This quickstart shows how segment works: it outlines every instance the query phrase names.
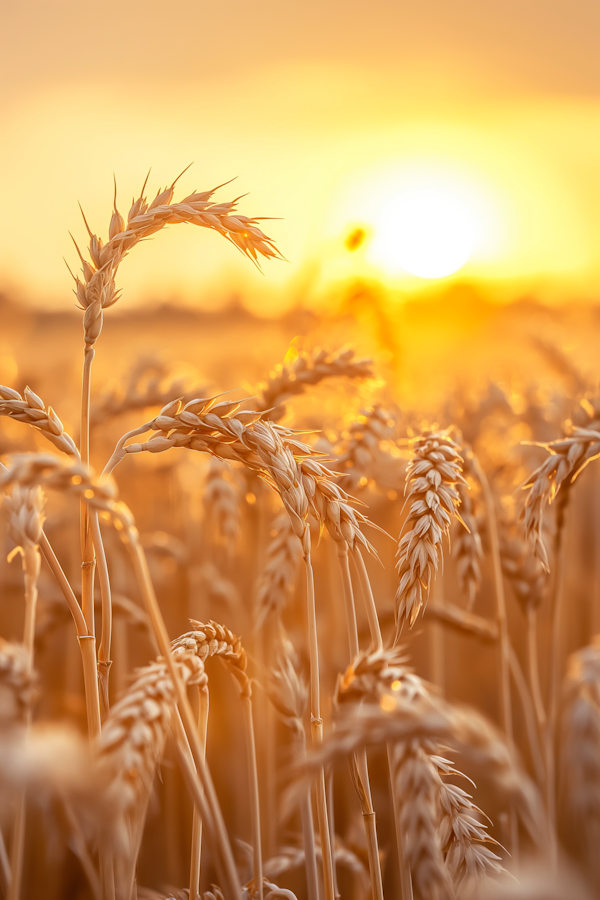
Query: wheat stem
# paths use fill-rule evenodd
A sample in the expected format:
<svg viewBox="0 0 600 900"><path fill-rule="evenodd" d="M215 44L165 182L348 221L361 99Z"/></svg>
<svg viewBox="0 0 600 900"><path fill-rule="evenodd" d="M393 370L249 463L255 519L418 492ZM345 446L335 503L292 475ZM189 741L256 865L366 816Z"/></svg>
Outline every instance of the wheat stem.
<svg viewBox="0 0 600 900"><path fill-rule="evenodd" d="M494 499L489 482L477 458L473 455L472 463L474 471L481 485L486 506L495 587L496 607L500 644L500 677L499 681L503 722L503 730L510 745L513 741L513 721L510 682L510 654L511 648L508 627L500 547ZM518 850L518 824L515 812L511 807L510 824L511 853L516 857Z"/></svg>
<svg viewBox="0 0 600 900"><path fill-rule="evenodd" d="M558 497L556 519L556 530L554 542L554 579L551 596L551 613L552 619L550 655L550 691L545 743L546 753L546 774L547 782L546 801L551 833L555 833L557 821L556 800L556 755L555 746L559 699L561 668L561 626L565 576L566 553L564 537L567 509L570 496L570 484L565 484ZM556 846L552 844L552 865L557 867Z"/></svg>
<svg viewBox="0 0 600 900"><path fill-rule="evenodd" d="M128 452L124 448L127 441L131 438L145 433L151 428L152 422L147 422L141 426L128 432L121 437L118 442L113 453L106 464L101 474L101 477L108 477L125 456Z"/></svg>
<svg viewBox="0 0 600 900"><path fill-rule="evenodd" d="M304 792L301 804L301 821L303 840L305 861L306 879L308 900L319 900L318 875L317 868L313 818L310 794L308 789ZM303 728L298 728L295 733L295 738L299 759L306 759L306 740Z"/></svg>
<svg viewBox="0 0 600 900"><path fill-rule="evenodd" d="M78 637L84 636L88 634L86 621L76 597L60 563L45 533L42 531L40 538L40 550L53 574L60 589L68 605L74 621Z"/></svg>
<svg viewBox="0 0 600 900"><path fill-rule="evenodd" d="M196 900L200 887L201 849L202 845L202 819L195 804L193 811L190 869L190 885L189 894L190 900ZM199 689L198 734L205 758L206 748L209 707L209 690L205 686Z"/></svg>
<svg viewBox="0 0 600 900"><path fill-rule="evenodd" d="M314 590L314 577L309 550L304 557L306 572L306 588L310 674L310 698L312 743L317 747L323 743L323 721L321 717L319 663L315 595ZM323 861L323 870L325 893L325 900L335 900L332 851L329 830L324 769L321 769L315 780L317 814Z"/></svg>
<svg viewBox="0 0 600 900"><path fill-rule="evenodd" d="M386 746L390 783L390 787L396 842L398 862L400 877L401 900L413 900L412 884L410 870L410 866L406 858L403 847L403 836L401 828L401 807L397 792L396 781L394 777L393 746L390 742L386 742Z"/></svg>
<svg viewBox="0 0 600 900"><path fill-rule="evenodd" d="M94 610L94 583L95 559L89 523L90 512L88 504L82 498L80 510L80 536L82 563L82 607L90 635L95 633ZM86 343L84 353L82 379L80 442L80 453L81 461L85 466L89 466L89 440L91 377L91 368L95 353L93 346Z"/></svg>
<svg viewBox="0 0 600 900"><path fill-rule="evenodd" d="M101 900L101 892L100 881L92 860L88 851L84 835L80 824L68 800L65 798L63 802L63 808L66 820L70 828L73 842L73 848L79 860L88 881L94 900Z"/></svg>
<svg viewBox="0 0 600 900"><path fill-rule="evenodd" d="M372 801L366 749L362 748L355 755L355 763L362 793L361 800L363 807L363 820L366 834L372 892L374 900L382 900L383 894L382 879L377 836L376 819ZM359 645L355 605L349 566L348 547L346 542L338 542L337 550L346 612L350 654L350 660L355 659L359 653ZM370 584L362 556L357 548L353 549L353 559L366 603L372 644L379 649L383 648L380 629Z"/></svg>
<svg viewBox="0 0 600 900"><path fill-rule="evenodd" d="M100 703L97 670L96 647L96 640L94 635L83 635L78 638L82 659L88 728L89 737L91 741L95 740L100 733L101 729Z"/></svg>
<svg viewBox="0 0 600 900"><path fill-rule="evenodd" d="M255 890L258 894L259 900L263 900L263 880L261 834L259 789L257 764L251 696L245 696L243 693L241 697L246 733L247 755L250 784L252 831L253 859L253 875Z"/></svg>
<svg viewBox="0 0 600 900"><path fill-rule="evenodd" d="M528 667L531 693L534 705L540 736L543 735L546 722L546 714L544 706L539 678L539 666L537 642L537 610L532 606L527 607L527 627Z"/></svg>
<svg viewBox="0 0 600 900"><path fill-rule="evenodd" d="M101 595L102 625L101 638L98 650L98 676L100 692L100 696L104 717L109 714L109 675L111 664L112 612L112 599L110 581L106 557L100 529L98 510L91 509L89 515L89 521L92 539L96 557Z"/></svg>

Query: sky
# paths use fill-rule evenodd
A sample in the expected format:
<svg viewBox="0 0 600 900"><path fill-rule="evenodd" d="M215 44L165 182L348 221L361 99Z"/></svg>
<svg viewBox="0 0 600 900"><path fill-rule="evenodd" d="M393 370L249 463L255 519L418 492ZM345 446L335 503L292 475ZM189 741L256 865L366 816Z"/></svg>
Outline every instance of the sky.
<svg viewBox="0 0 600 900"><path fill-rule="evenodd" d="M237 179L218 193L224 199L248 193L239 204L245 214L275 217L264 225L288 261L268 263L260 275L217 235L176 226L137 249L123 265L119 279L127 305L175 300L212 306L241 291L248 305L268 315L314 290L356 274L379 278L409 294L452 279L470 280L504 300L530 293L552 302L597 296L600 283L600 5L594 0L507 0L501 4L478 0L399 2L231 2L108 0L99 6L66 0L4 4L0 17L3 51L0 57L0 190L0 289L34 304L58 307L71 303L71 280L62 258L77 266L69 231L84 244L85 232L77 205L80 201L94 231L107 233L115 174L120 208L125 212L150 168L149 192L159 189L193 161L181 182L181 195ZM423 205L423 188L432 200L427 232L425 277L411 273L404 251L420 225L413 217ZM450 246L448 233L433 234L444 218L446 203L451 237L464 238L468 258L456 273L440 279L430 277L440 253ZM343 240L354 227L364 228L365 243L350 254Z"/></svg>

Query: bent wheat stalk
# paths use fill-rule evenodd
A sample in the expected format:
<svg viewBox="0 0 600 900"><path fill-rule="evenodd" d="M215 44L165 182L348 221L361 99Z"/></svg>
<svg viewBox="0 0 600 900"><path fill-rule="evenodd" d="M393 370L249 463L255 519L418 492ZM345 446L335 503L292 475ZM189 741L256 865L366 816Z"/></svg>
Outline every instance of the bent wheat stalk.
<svg viewBox="0 0 600 900"><path fill-rule="evenodd" d="M103 327L103 311L116 303L119 298L116 282L117 269L125 257L138 243L156 233L169 224L189 223L217 231L234 244L244 254L256 262L259 255L265 258L281 257L273 243L257 226L258 220L237 214L236 200L223 203L212 203L213 190L200 193L194 192L178 202L172 202L177 179L164 190L160 189L151 204L144 196L145 183L139 198L133 202L125 222L116 205L116 195L106 243L91 231L84 215L84 220L89 236L89 259L85 259L75 244L82 264L82 278L75 277L75 292L79 306L83 310L84 344L81 403L80 456L86 466L90 460L90 417L91 373L96 343ZM94 634L93 593L95 562L88 507L81 501L82 605L90 633ZM105 635L102 647L104 657L110 649L110 616L105 614L102 627ZM108 681L109 657L102 658L104 681ZM103 582L109 582L105 560L100 558ZM100 530L95 528L97 539ZM111 605L108 597L105 606Z"/></svg>

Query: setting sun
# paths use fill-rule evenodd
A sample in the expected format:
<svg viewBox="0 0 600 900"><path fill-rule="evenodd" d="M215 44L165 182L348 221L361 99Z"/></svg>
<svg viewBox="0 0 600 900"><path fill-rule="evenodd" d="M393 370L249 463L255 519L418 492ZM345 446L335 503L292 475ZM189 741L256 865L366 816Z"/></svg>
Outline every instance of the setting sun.
<svg viewBox="0 0 600 900"><path fill-rule="evenodd" d="M473 249L477 230L476 214L460 194L446 187L431 183L409 185L388 198L382 206L374 223L374 231L369 253L371 260L393 274L400 269L412 275L428 279L442 278L461 269L467 261Z"/></svg>

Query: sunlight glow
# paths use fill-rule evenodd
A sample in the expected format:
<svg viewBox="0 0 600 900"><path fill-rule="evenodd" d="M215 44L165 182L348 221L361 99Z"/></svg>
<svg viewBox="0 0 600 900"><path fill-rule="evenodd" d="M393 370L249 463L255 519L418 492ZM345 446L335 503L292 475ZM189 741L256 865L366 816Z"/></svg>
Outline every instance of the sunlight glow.
<svg viewBox="0 0 600 900"><path fill-rule="evenodd" d="M370 260L392 274L401 269L420 278L433 279L445 277L461 269L467 261L473 249L477 228L476 214L460 192L439 184L426 182L407 186L391 196L382 204L373 224L374 232L368 253Z"/></svg>
<svg viewBox="0 0 600 900"><path fill-rule="evenodd" d="M506 247L507 225L506 207L502 195L496 190L492 180L475 169L442 157L419 159L409 157L392 161L373 170L354 173L354 179L347 178L332 203L329 224L330 234L345 233L345 264L341 254L333 262L331 274L343 277L343 268L375 277L383 277L388 282L418 287L418 283L449 277L466 267L467 278L482 269L487 270L491 262L503 258Z"/></svg>

